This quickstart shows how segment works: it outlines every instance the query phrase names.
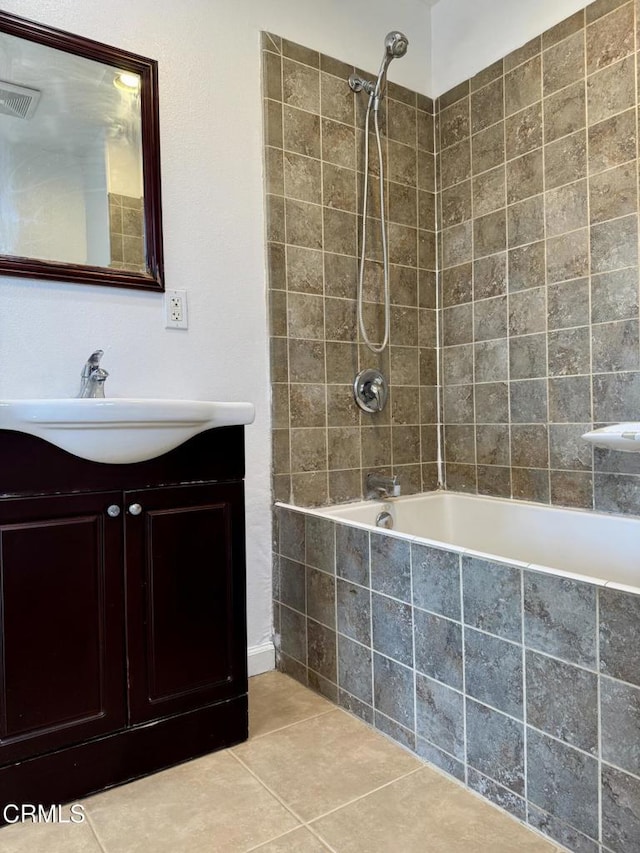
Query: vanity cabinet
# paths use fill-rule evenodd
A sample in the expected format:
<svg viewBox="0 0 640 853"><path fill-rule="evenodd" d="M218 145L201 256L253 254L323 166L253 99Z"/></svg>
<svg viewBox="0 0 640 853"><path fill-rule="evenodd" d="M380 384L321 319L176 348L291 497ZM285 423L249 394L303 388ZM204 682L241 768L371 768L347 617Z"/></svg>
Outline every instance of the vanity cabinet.
<svg viewBox="0 0 640 853"><path fill-rule="evenodd" d="M28 435L0 432L0 479L0 803L61 803L242 740L247 737L247 702L243 470L243 427L229 427L206 432L158 459L130 465L105 465L82 460Z"/></svg>
<svg viewBox="0 0 640 853"><path fill-rule="evenodd" d="M234 624L229 614L233 612L233 530L243 523L236 515L243 510L242 483L216 485L183 486L124 493L127 608L128 702L129 722L138 723L190 710L229 698L234 694Z"/></svg>
<svg viewBox="0 0 640 853"><path fill-rule="evenodd" d="M0 682L3 686L0 740L0 764L20 760L123 727L126 719L122 665L124 658L124 591L122 571L122 525L111 523L104 509L118 498L117 493L92 494L9 499L0 501L1 636Z"/></svg>

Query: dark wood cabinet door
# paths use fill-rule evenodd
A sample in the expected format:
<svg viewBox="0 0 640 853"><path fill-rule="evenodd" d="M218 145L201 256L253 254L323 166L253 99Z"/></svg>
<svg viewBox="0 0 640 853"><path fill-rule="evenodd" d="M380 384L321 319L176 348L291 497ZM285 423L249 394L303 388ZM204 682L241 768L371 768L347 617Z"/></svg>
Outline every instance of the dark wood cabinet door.
<svg viewBox="0 0 640 853"><path fill-rule="evenodd" d="M122 550L122 519L109 517L106 512L109 505L122 506L121 492L0 500L0 765L76 743L122 727L126 722Z"/></svg>
<svg viewBox="0 0 640 853"><path fill-rule="evenodd" d="M233 483L168 487L125 493L125 515L129 720L133 724L193 709L246 692L246 657L243 483Z"/></svg>

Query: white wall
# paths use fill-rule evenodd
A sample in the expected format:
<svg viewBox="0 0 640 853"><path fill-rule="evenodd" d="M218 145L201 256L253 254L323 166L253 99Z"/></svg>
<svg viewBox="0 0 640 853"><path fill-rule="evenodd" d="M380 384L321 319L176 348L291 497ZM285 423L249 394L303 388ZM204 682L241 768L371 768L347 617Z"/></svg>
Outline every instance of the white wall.
<svg viewBox="0 0 640 853"><path fill-rule="evenodd" d="M588 4L584 0L439 0L432 10L433 49L432 55L432 96L439 95L468 78Z"/></svg>
<svg viewBox="0 0 640 853"><path fill-rule="evenodd" d="M74 395L83 361L97 347L104 348L109 394L253 401L257 409L256 423L246 429L247 463L248 604L249 646L259 646L270 638L271 615L269 466L270 462L269 395L265 281L259 29L266 29L352 63L377 71L385 33L394 27L405 31L411 42L408 56L392 64L391 79L425 93L429 92L429 8L420 0L189 0L180 4L169 0L110 0L5 0L3 10L158 59L159 67L166 286L188 290L190 330L164 330L160 294L14 279L0 279L0 397Z"/></svg>
<svg viewBox="0 0 640 853"><path fill-rule="evenodd" d="M87 262L85 184L82 161L73 153L51 151L34 144L3 141L2 146L2 164L0 168L0 216L1 229L0 253L29 256L50 260L82 264Z"/></svg>
<svg viewBox="0 0 640 853"><path fill-rule="evenodd" d="M87 152L82 159L85 190L84 196L86 216L87 263L99 266L110 266L111 260L110 224L109 212L107 174L107 159L103 144L101 139L95 150Z"/></svg>

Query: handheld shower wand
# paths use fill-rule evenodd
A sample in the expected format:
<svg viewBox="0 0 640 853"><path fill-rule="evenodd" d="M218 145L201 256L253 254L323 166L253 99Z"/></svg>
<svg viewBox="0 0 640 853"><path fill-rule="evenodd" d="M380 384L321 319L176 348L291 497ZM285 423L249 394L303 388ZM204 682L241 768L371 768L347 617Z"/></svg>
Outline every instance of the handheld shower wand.
<svg viewBox="0 0 640 853"><path fill-rule="evenodd" d="M383 90L386 83L387 70L391 62L394 58L401 58L406 54L408 46L408 39L400 31L393 31L388 33L385 39L385 53L380 67L375 85L374 94L374 110L378 110L380 100L383 94Z"/></svg>

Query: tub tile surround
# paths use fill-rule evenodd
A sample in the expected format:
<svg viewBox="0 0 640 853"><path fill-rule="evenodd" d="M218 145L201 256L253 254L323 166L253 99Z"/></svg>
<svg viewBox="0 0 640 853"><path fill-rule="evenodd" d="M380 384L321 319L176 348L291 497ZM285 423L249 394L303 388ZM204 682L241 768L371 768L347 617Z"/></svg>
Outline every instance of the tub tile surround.
<svg viewBox="0 0 640 853"><path fill-rule="evenodd" d="M598 0L439 99L438 175L441 204L444 452L447 489L614 512L640 514L640 470L633 455L588 448L579 436L593 425L636 419L640 410L640 365L638 287L637 93L636 88L638 4L627 0Z"/></svg>
<svg viewBox="0 0 640 853"><path fill-rule="evenodd" d="M362 415L352 403L350 385L358 369L377 360L358 341L355 304L358 244L356 203L362 192L363 100L354 97L344 84L352 67L274 36L264 35L265 152L270 280L274 491L277 499L316 506L361 496L363 471L399 472L405 494L436 488L436 317L440 313L442 368L441 408L445 483L448 489L612 512L640 514L640 470L633 456L589 447L579 436L591 426L635 418L640 400L640 334L638 284L637 4L629 0L598 0L433 102L392 84L382 122L387 163L393 298L391 350L378 361L391 377L392 400L383 416ZM380 329L380 249L378 237L367 266L365 311L372 328ZM436 311L435 272L441 283L440 311Z"/></svg>
<svg viewBox="0 0 640 853"><path fill-rule="evenodd" d="M436 488L436 354L435 173L433 101L391 82L382 114L382 145L387 166L386 185L392 303L390 347L382 356L373 355L361 342L357 322L356 295L359 243L357 214L363 190L364 111L367 99L350 91L347 80L355 68L274 35L263 33L263 77L273 420L273 473L275 498L303 505L319 505L362 497L364 472L398 473L405 495ZM365 322L373 341L382 339L382 269L379 224L370 205L368 254L365 279ZM388 409L377 415L362 414L353 401L352 384L359 369L380 366L391 383ZM368 189L372 206L379 195L374 165ZM368 79L376 75L360 71Z"/></svg>
<svg viewBox="0 0 640 853"><path fill-rule="evenodd" d="M640 673L637 654L640 643L640 597L615 588L554 575L502 559L487 559L466 551L441 548L278 505L274 561L274 611L281 669L329 698L516 817L572 851L627 853L640 847ZM317 543L325 543L320 558ZM297 580L290 581L293 564Z"/></svg>
<svg viewBox="0 0 640 853"><path fill-rule="evenodd" d="M640 462L635 455L593 450L580 437L591 426L636 418L640 407L640 323L638 289L638 157L637 60L640 2L598 0L438 99L434 107L419 95L390 86L384 149L389 159L390 240L398 242L392 262L392 348L382 364L391 371L392 400L389 411L375 420L359 414L351 401L350 384L358 368L374 362L355 342L356 205L362 187L361 120L342 87L352 68L274 37L264 36L266 153L274 435L274 497L301 507L358 498L368 469L400 472L404 494L435 488L437 319L439 324L444 469L447 489L615 513L640 514ZM623 585L548 574L543 567L426 545L285 507L275 507L274 621L279 667L573 853L625 853L640 848L640 727L640 598ZM365 311L379 324L379 258L373 253L367 270Z"/></svg>

